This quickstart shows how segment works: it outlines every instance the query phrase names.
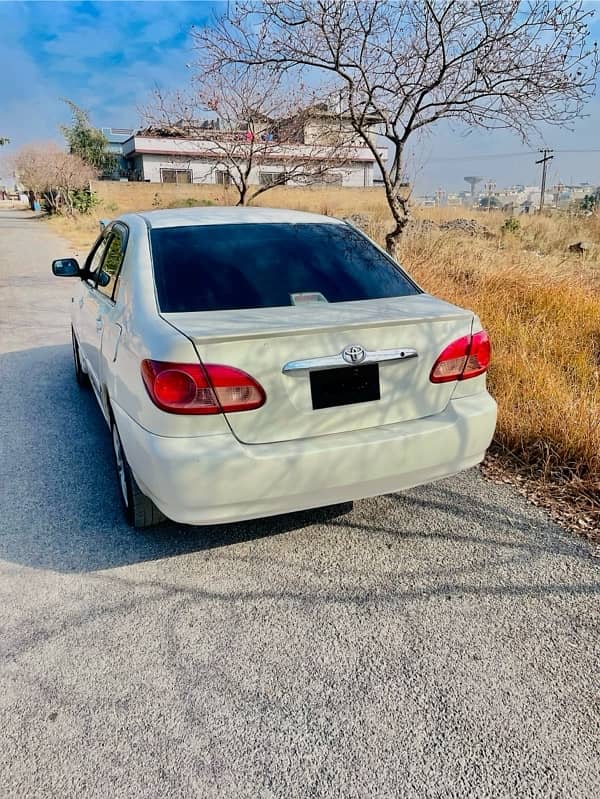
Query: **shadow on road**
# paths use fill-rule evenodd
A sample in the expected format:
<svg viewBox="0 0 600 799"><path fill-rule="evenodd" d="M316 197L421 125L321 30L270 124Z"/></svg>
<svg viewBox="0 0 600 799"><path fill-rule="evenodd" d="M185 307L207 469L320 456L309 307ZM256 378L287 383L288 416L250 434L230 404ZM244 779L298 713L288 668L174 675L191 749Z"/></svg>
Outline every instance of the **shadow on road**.
<svg viewBox="0 0 600 799"><path fill-rule="evenodd" d="M73 380L70 346L51 346L0 355L0 401L2 406L0 456L0 481L3 487L0 499L0 558L27 566L67 572L99 570L234 544L242 541L277 535L315 523L323 523L349 511L351 504L347 504L238 524L192 527L171 523L142 532L130 528L122 517L121 501L115 478L109 432L91 390L80 390Z"/></svg>
<svg viewBox="0 0 600 799"><path fill-rule="evenodd" d="M3 488L0 500L0 558L22 565L65 572L94 571L179 555L282 534L313 524L332 523L374 535L389 534L407 541L425 536L456 540L458 546L472 541L493 548L508 547L513 551L534 556L546 548L543 539L526 535L530 523L499 500L470 502L459 487L437 487L435 494L426 487L390 498L411 513L441 511L457 518L456 530L399 529L397 520L386 527L348 514L349 504L236 524L196 527L169 524L143 532L132 530L123 519L108 430L91 391L81 391L73 381L70 346L49 346L0 355L0 482ZM491 531L474 536L461 532L461 521L482 521L478 528ZM564 544L553 542L553 551L576 556L582 553L566 539ZM490 528L509 529L522 533L518 537L497 536Z"/></svg>

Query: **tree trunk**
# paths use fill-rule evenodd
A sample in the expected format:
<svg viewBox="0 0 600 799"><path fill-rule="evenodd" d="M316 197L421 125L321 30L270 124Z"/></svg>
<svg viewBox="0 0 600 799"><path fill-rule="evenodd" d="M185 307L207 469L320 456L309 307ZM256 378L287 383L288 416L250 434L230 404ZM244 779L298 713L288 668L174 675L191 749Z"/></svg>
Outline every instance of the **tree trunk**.
<svg viewBox="0 0 600 799"><path fill-rule="evenodd" d="M57 200L55 192L51 189L44 193L44 197L46 201L49 214L54 214L58 212Z"/></svg>
<svg viewBox="0 0 600 799"><path fill-rule="evenodd" d="M238 201L235 206L246 206L247 202L248 185L244 183L241 187L238 187L239 197Z"/></svg>
<svg viewBox="0 0 600 799"><path fill-rule="evenodd" d="M403 178L403 142L395 141L394 159L388 174L384 175L386 195L388 205L394 221L394 228L386 236L386 250L394 259L399 260L400 241L404 230L409 220L410 213L408 203L409 192L407 190L406 182Z"/></svg>
<svg viewBox="0 0 600 799"><path fill-rule="evenodd" d="M386 236L386 250L394 259L399 260L400 250L400 243L403 232L409 220L410 214L407 199L400 196L401 186L390 186L390 190L386 192L390 210L394 219L394 228Z"/></svg>

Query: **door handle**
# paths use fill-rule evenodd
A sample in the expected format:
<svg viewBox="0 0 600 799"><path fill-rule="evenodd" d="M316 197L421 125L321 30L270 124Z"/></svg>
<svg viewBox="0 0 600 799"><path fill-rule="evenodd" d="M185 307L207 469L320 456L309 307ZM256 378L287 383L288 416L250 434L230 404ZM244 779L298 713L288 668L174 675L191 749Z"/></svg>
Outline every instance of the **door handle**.
<svg viewBox="0 0 600 799"><path fill-rule="evenodd" d="M103 321L101 317L97 317L96 320L96 329L99 333L102 330L103 326Z"/></svg>

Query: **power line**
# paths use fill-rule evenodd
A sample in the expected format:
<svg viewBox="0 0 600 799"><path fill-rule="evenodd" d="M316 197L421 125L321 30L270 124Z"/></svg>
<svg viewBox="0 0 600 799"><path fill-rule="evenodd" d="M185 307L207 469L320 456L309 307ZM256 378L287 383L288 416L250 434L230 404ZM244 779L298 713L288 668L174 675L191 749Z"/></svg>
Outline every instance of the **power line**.
<svg viewBox="0 0 600 799"><path fill-rule="evenodd" d="M442 162L460 161L485 160L499 158L518 157L536 155L538 151L533 150L531 151L525 151L506 153L494 153L479 155L451 156L435 156L427 160L431 161ZM600 152L600 148L590 148L588 149L556 149L552 151L559 154L584 154Z"/></svg>
<svg viewBox="0 0 600 799"><path fill-rule="evenodd" d="M500 158L524 156L530 156L536 153L533 151L527 151L529 152L507 153L497 153L493 154L469 156L467 155L463 156L437 157L433 157L427 160L434 161L459 161L484 160L496 158Z"/></svg>
<svg viewBox="0 0 600 799"><path fill-rule="evenodd" d="M563 154L582 153L591 153L600 152L600 148L592 148L590 149L574 149L564 150L566 149L555 150L555 152Z"/></svg>

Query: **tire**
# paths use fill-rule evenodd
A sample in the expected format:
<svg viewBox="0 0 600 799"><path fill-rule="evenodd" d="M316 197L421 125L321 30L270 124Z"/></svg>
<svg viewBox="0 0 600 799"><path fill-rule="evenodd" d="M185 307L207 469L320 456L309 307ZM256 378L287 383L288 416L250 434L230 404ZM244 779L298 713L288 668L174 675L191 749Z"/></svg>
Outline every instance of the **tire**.
<svg viewBox="0 0 600 799"><path fill-rule="evenodd" d="M142 493L134 477L126 458L115 422L112 419L111 430L117 479L123 504L125 516L130 525L136 528L147 528L161 523L168 520L148 497Z"/></svg>
<svg viewBox="0 0 600 799"><path fill-rule="evenodd" d="M90 382L88 374L83 371L79 350L79 346L72 327L71 327L72 337L72 346L75 377L78 385L82 388L89 388Z"/></svg>

